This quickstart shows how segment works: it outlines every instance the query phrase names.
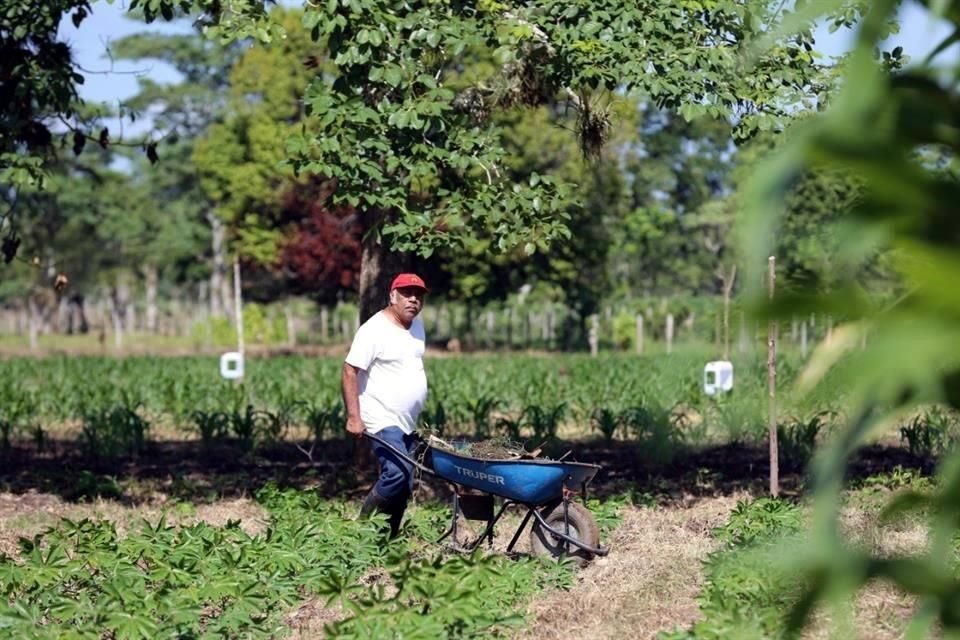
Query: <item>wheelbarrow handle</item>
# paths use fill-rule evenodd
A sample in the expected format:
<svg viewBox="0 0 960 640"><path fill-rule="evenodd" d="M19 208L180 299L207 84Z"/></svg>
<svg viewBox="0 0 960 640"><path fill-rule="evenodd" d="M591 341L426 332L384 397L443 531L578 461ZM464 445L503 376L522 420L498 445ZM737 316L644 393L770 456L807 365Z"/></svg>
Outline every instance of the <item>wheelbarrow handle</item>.
<svg viewBox="0 0 960 640"><path fill-rule="evenodd" d="M374 434L364 431L363 436L387 448L403 460L419 469L420 471L436 477L440 477L433 469L429 468L410 457L407 453L398 449L388 442Z"/></svg>

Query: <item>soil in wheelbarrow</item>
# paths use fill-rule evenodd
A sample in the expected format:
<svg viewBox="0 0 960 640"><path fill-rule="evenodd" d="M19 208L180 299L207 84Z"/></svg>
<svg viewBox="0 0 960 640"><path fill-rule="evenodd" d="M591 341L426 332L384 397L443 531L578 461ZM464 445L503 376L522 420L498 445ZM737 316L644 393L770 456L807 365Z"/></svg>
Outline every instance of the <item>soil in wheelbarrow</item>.
<svg viewBox="0 0 960 640"><path fill-rule="evenodd" d="M474 442L460 443L454 445L437 438L431 438L430 442L433 446L451 451L455 451L460 454L476 458L493 460L512 459L525 459L534 458L539 455L539 450L527 451L522 444L510 440L506 438L493 438Z"/></svg>

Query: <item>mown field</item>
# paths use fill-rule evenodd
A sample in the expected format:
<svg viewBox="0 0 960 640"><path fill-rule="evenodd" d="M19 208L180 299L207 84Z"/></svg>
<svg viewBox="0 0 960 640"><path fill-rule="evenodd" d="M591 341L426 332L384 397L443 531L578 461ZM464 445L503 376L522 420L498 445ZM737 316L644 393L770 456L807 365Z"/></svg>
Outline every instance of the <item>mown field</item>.
<svg viewBox="0 0 960 640"><path fill-rule="evenodd" d="M244 384L221 381L214 358L89 358L7 359L0 367L0 636L29 638L272 638L660 637L665 638L777 637L800 588L777 562L785 541L802 534L809 515L805 467L818 446L843 419L843 394L829 385L815 397L795 398L789 388L800 364L792 353L780 358L780 441L785 499L763 498L766 479L766 364L759 358L738 362L735 392L717 400L701 393L704 353L691 350L653 358L513 355L434 357L427 361L431 390L422 428L447 437L506 438L604 466L587 501L612 552L584 569L528 556L525 538L514 555L502 553L520 514L499 525L497 541L472 555L458 555L435 543L449 516L445 487L423 479L401 537L389 546L382 544L378 522L354 521L358 501L373 480L374 467L353 442L342 437L338 358L287 357L251 360ZM877 552L919 549L924 546L924 513L893 521L879 519L884 502L901 490L930 488L936 457L954 443L956 417L934 407L908 418L853 461L843 520L851 541ZM860 637L898 638L915 603L910 597L877 583L850 605ZM838 613L825 610L808 635L824 637Z"/></svg>

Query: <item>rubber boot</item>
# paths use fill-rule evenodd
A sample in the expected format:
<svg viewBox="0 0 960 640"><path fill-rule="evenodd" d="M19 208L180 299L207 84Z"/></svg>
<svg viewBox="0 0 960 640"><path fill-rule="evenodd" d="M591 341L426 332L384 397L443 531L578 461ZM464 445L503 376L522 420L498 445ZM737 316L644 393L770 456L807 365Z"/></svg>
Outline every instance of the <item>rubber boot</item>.
<svg viewBox="0 0 960 640"><path fill-rule="evenodd" d="M377 512L390 513L390 502L378 494L374 488L371 488L364 501L359 512L358 519L365 519Z"/></svg>
<svg viewBox="0 0 960 640"><path fill-rule="evenodd" d="M388 507L386 512L389 514L390 536L391 540L395 538L399 532L409 496L405 495L394 499Z"/></svg>

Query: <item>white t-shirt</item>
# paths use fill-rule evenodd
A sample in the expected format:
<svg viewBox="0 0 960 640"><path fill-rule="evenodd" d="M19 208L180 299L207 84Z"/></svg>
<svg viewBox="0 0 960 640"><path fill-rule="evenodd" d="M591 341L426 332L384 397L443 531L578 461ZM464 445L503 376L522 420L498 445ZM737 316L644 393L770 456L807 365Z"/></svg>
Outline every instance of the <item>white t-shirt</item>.
<svg viewBox="0 0 960 640"><path fill-rule="evenodd" d="M373 433L389 426L396 426L409 435L415 430L418 417L425 403L427 395L427 381L422 359L425 351L425 331L420 317L415 317L409 331L388 318L385 311L380 311L367 320L357 331L346 359L347 363L361 370L358 374L358 385L361 419L367 431Z"/></svg>

